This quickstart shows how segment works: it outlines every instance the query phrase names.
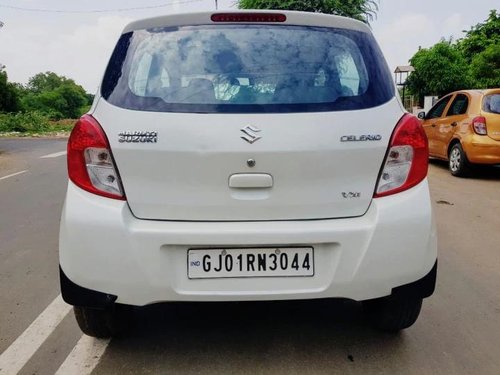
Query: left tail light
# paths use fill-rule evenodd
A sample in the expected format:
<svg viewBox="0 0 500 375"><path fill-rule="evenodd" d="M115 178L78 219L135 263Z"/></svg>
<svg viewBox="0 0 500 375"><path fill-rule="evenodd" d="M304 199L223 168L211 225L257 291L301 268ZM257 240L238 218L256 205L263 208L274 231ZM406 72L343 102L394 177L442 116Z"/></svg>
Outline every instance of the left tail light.
<svg viewBox="0 0 500 375"><path fill-rule="evenodd" d="M81 188L91 193L110 198L122 200L126 199L123 190L121 182L111 151L107 138L102 128L96 120L91 115L84 115L79 119L69 137L67 153L68 169L68 174L71 181Z"/></svg>

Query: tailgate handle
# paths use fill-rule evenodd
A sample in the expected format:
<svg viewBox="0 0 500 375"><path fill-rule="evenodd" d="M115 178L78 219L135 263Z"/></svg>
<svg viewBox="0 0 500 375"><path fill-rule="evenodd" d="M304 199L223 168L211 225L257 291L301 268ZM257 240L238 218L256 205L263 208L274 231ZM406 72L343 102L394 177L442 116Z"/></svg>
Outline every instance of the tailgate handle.
<svg viewBox="0 0 500 375"><path fill-rule="evenodd" d="M229 179L229 186L232 188L244 189L259 188L271 188L273 185L273 177L269 174L232 174Z"/></svg>

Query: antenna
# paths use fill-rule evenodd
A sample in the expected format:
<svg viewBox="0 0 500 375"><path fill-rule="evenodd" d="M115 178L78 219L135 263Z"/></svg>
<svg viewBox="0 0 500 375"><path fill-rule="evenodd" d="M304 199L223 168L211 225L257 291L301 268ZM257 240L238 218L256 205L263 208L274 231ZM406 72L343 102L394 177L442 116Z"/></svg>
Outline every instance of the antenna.
<svg viewBox="0 0 500 375"><path fill-rule="evenodd" d="M218 9L218 0L215 0L215 7L217 11Z"/></svg>

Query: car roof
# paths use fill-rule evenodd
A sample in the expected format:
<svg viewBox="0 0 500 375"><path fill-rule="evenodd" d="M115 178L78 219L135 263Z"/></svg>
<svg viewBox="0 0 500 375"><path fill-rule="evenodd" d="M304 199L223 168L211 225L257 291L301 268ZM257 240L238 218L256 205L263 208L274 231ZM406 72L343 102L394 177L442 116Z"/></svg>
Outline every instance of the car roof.
<svg viewBox="0 0 500 375"><path fill-rule="evenodd" d="M466 94L470 96L471 102L469 105L468 112L477 113L481 112L482 101L483 97L487 95L496 94L500 94L500 88L495 88L491 89L480 89L460 90L448 93L442 97L452 96L456 94Z"/></svg>
<svg viewBox="0 0 500 375"><path fill-rule="evenodd" d="M493 88L491 89L478 89L464 90L460 90L453 92L450 93L444 96L455 94L458 93L464 93L468 94L472 96L483 96L495 93L500 93L500 88Z"/></svg>
<svg viewBox="0 0 500 375"><path fill-rule="evenodd" d="M500 88L493 88L491 89L487 89L483 91L484 95L495 94L500 94Z"/></svg>
<svg viewBox="0 0 500 375"><path fill-rule="evenodd" d="M322 27L333 27L371 33L370 28L364 23L360 21L345 17L316 13L307 12L287 11L255 10L248 11L246 10L229 10L227 11L218 11L191 13L181 13L143 19L132 22L124 28L123 33L127 33L132 31L162 27L191 26L198 25L219 25L222 23L217 23L211 20L211 16L215 14L237 14L260 13L285 14L288 19L284 22L277 23L265 22L252 22L252 24L301 25L305 26ZM232 24L230 22L221 24Z"/></svg>

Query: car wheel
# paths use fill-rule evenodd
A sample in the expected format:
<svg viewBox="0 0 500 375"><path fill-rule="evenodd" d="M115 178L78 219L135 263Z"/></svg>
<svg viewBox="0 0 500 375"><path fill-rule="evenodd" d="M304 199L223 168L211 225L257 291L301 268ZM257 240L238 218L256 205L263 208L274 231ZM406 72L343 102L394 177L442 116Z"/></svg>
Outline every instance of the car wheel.
<svg viewBox="0 0 500 375"><path fill-rule="evenodd" d="M74 307L74 313L78 324L83 333L89 336L100 338L108 338L114 336L119 336L126 332L132 321L132 317L131 310L124 306L117 306L113 309L96 309L85 307Z"/></svg>
<svg viewBox="0 0 500 375"><path fill-rule="evenodd" d="M416 321L420 312L422 304L422 298L400 296L396 297L393 296L374 300L366 301L363 304L364 309L370 321L374 327L383 331L388 332L396 333L413 325Z"/></svg>
<svg viewBox="0 0 500 375"><path fill-rule="evenodd" d="M462 177L467 176L470 170L470 165L468 161L467 157L460 143L456 143L458 144L453 145L450 151L449 156L449 167L450 173L454 176L458 177Z"/></svg>

